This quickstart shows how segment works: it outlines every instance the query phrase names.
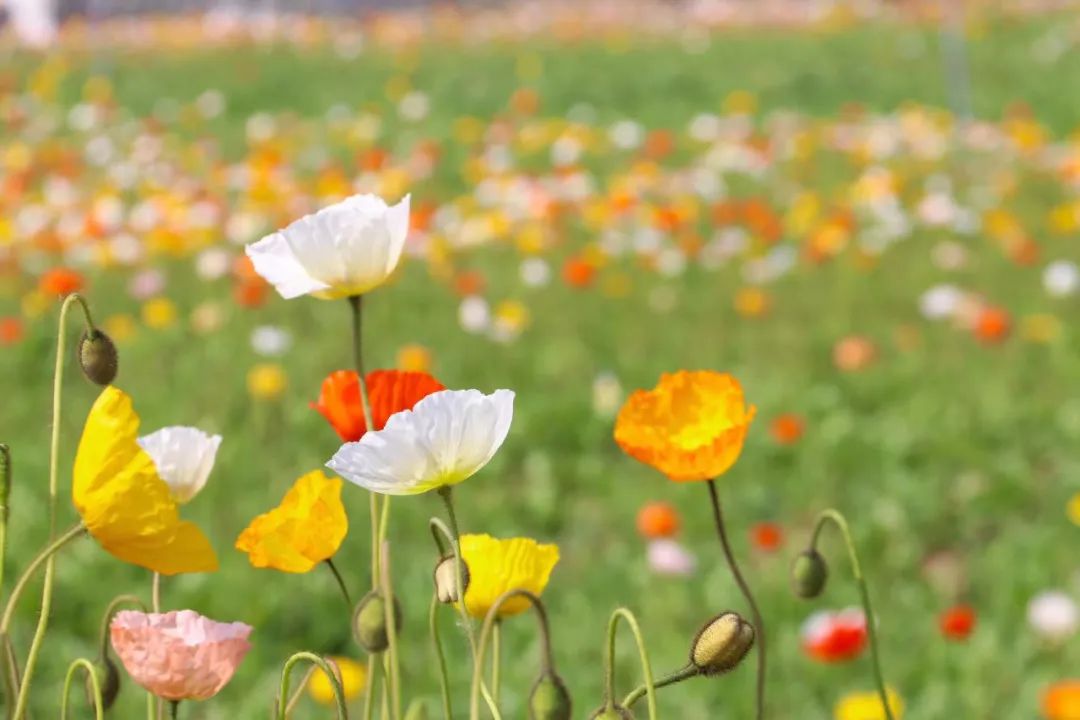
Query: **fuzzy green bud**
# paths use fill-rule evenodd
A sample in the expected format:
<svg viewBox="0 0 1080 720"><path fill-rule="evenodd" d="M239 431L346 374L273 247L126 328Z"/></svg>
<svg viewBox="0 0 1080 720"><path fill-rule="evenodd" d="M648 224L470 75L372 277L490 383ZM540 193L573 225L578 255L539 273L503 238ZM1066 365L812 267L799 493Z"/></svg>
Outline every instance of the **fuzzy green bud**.
<svg viewBox="0 0 1080 720"><path fill-rule="evenodd" d="M817 598L822 592L826 584L828 576L828 566L822 555L814 549L809 549L797 555L792 564L791 571L791 582L794 593L799 597L805 599Z"/></svg>
<svg viewBox="0 0 1080 720"><path fill-rule="evenodd" d="M97 385L104 386L110 385L116 377L118 369L118 353L115 345L111 338L99 329L94 328L83 334L78 344L77 352L79 364L85 376Z"/></svg>
<svg viewBox="0 0 1080 720"><path fill-rule="evenodd" d="M457 565L455 557L451 555L441 559L436 566L433 574L435 590L439 603L454 603L462 599L457 587ZM462 581L467 591L470 580L468 565L462 560L461 565Z"/></svg>
<svg viewBox="0 0 1080 720"><path fill-rule="evenodd" d="M94 665L94 670L101 691L102 709L107 710L113 706L120 690L120 675L116 666L110 657L106 655ZM87 678L86 687L88 703L93 708L94 700L92 686Z"/></svg>
<svg viewBox="0 0 1080 720"><path fill-rule="evenodd" d="M545 671L535 683L530 694L528 706L528 720L570 720L572 707L571 699L563 680L554 671Z"/></svg>
<svg viewBox="0 0 1080 720"><path fill-rule="evenodd" d="M382 595L372 590L357 605L354 611L352 621L354 639L367 651L373 653L381 652L387 649L389 645L389 640L386 621L386 603ZM400 633L402 626L402 613L400 604L395 596L394 602L393 615L396 633Z"/></svg>
<svg viewBox="0 0 1080 720"><path fill-rule="evenodd" d="M690 655L690 660L700 673L707 676L725 673L735 668L747 654L754 644L755 634L754 627L735 612L725 612L712 619L699 630L692 643Z"/></svg>
<svg viewBox="0 0 1080 720"><path fill-rule="evenodd" d="M590 716L590 720L634 720L634 717L629 710L618 705L614 705L610 707L602 707L595 712Z"/></svg>

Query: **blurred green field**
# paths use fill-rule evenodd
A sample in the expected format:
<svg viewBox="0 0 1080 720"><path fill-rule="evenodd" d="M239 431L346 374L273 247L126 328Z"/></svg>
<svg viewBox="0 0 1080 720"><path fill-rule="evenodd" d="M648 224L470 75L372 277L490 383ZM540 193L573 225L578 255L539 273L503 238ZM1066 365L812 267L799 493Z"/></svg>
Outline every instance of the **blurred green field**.
<svg viewBox="0 0 1080 720"><path fill-rule="evenodd" d="M770 316L748 320L732 308L732 292L742 284L735 267L706 273L693 266L674 281L628 267L633 292L619 300L566 287L520 288L514 250L492 246L471 253L466 266L483 272L494 295L522 297L533 319L519 341L501 345L460 331L456 297L419 262L409 262L400 280L367 300L367 365L389 368L406 342L433 349L433 373L449 387L512 388L518 393L511 437L489 467L459 489L459 510L464 530L558 541L563 555L547 592L559 668L572 690L579 718L601 703L602 632L609 611L624 604L639 615L658 674L681 666L697 626L721 609L744 609L713 536L702 484L676 485L622 455L611 439L612 422L591 409L596 374L613 371L626 389L652 386L662 371L714 367L739 376L759 414L740 462L720 481L733 537L769 625L771 719L824 720L842 693L872 688L867 655L851 664L817 665L799 647L799 626L813 610L857 603L842 549L831 535L825 545L836 572L824 597L814 605L798 601L788 590L787 570L817 511L833 505L849 516L877 600L885 673L904 698L908 720L1036 718L1040 689L1080 668L1080 644L1044 647L1025 623L1026 602L1044 588L1077 586L1079 529L1067 521L1064 504L1080 487L1076 297L1054 301L1066 329L1058 342L1040 346L1015 339L990 349L947 326L927 324L918 314L918 294L944 277L927 259L941 232L919 232L870 271L845 262L799 267L773 285ZM429 118L400 130L403 142L424 134L446 139L457 116L493 117L503 111L527 65L544 114L559 116L588 103L600 124L633 117L648 127L684 126L698 112L715 109L736 88L754 92L763 112L783 107L832 118L852 102L889 112L910 101L947 108L936 28L870 26L826 34L763 30L716 33L690 52L683 42L426 48L412 53L368 51L354 60L283 47L162 55L76 55L62 92L73 103L90 72L112 77L118 103L138 114L152 112L162 96L189 102L210 86L226 93L228 108L208 129L241 152L244 121L264 109L317 117L334 104L383 106L387 81L402 74L431 97ZM122 346L120 386L133 395L145 431L172 424L192 424L225 437L210 484L183 513L208 531L221 557L220 573L165 580L163 604L254 624L253 651L217 700L183 709L188 719L265 717L284 658L300 649L355 656L344 607L328 572L296 576L252 569L231 543L253 516L273 506L297 476L324 463L340 443L309 403L326 373L349 365L347 306L308 299L286 302L275 297L259 310L231 309L225 330L206 338L184 327L138 335ZM984 22L970 36L974 114L995 119L1019 101L1060 138L1080 125L1080 52L1065 53L1050 66L1036 59L1032 45L1073 16ZM51 370L55 341L48 323L37 323L21 346L0 349L0 438L12 445L16 468L7 577L14 578L44 539ZM111 596L133 590L149 598L149 573L115 561L89 540L60 556L55 611L35 693L35 716L53 717L64 668L76 656L93 656L99 616ZM441 511L434 497L395 499L391 532L397 588L406 608L403 665L406 696L437 700L437 678L425 626L433 554L425 519ZM686 580L651 576L633 520L643 501L663 498L678 504L686 524L681 538L699 556L700 572ZM696 681L659 693L660 717L684 720L751 717L754 675L749 662L729 677ZM961 277L1018 314L1045 309L1038 268L1021 268L978 244ZM276 324L293 332L296 344L281 360L290 383L279 403L254 403L244 380L258 359L247 341L254 326ZM522 702L536 672L534 623L523 617L505 628L504 716L524 717ZM368 570L367 496L351 486L343 492L352 526L337 563L356 594ZM96 391L69 366L65 383L62 477L66 488L79 431ZM962 558L970 582L961 598L936 593L921 570L928 555L946 549ZM851 332L877 340L882 360L863 373L841 374L831 362L833 344ZM980 625L968 643L948 645L937 630L937 614L960 598L978 609ZM138 310L119 277L92 274L88 296L98 317ZM180 265L169 271L169 295L186 314L207 296L203 284ZM807 435L795 446L781 448L768 436L768 422L785 411L806 417ZM746 530L762 519L781 524L787 544L775 555L752 550ZM467 695L466 646L450 639L459 715ZM140 717L144 696L128 681L112 717ZM637 684L636 650L620 643L620 688ZM37 604L25 601L14 636L19 649L29 644ZM916 326L921 340L915 350L899 351L893 340L900 325ZM1080 258L1074 233L1048 248L1046 258ZM1060 199L1049 190L1044 202L1028 193L1032 223ZM657 286L672 292L671 311L658 313L649 296ZM5 61L16 73L29 72L37 60L19 55ZM308 703L297 717L330 716ZM0 297L5 312L18 308L18 296ZM77 517L64 499L64 523Z"/></svg>

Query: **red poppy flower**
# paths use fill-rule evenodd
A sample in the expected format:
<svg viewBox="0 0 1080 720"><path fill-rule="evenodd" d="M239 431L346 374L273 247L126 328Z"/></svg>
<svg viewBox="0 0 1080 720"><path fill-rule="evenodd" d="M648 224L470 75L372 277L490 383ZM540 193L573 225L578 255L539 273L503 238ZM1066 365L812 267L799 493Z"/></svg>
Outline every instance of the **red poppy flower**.
<svg viewBox="0 0 1080 720"><path fill-rule="evenodd" d="M1010 314L1002 308L992 307L985 308L977 317L974 332L978 340L985 344L994 344L1002 342L1009 336L1012 324Z"/></svg>
<svg viewBox="0 0 1080 720"><path fill-rule="evenodd" d="M946 639L957 641L967 640L975 626L977 618L974 608L964 605L959 605L948 609L939 617L939 627Z"/></svg>
<svg viewBox="0 0 1080 720"><path fill-rule="evenodd" d="M391 370L378 370L367 374L366 380L375 430L381 430L393 414L413 408L417 402L428 395L446 388L428 373ZM338 370L332 373L323 381L318 403L311 403L311 407L321 413L345 442L358 441L367 431L361 402L358 375L353 371Z"/></svg>
<svg viewBox="0 0 1080 720"><path fill-rule="evenodd" d="M564 282L571 287L579 289L590 287L596 275L596 268L593 264L581 257L571 257L566 260L562 269L562 275Z"/></svg>
<svg viewBox="0 0 1080 720"><path fill-rule="evenodd" d="M17 317L0 318L0 345L12 345L21 341L24 336L24 327L21 319Z"/></svg>
<svg viewBox="0 0 1080 720"><path fill-rule="evenodd" d="M785 413L775 417L770 426L770 433L775 441L781 445L791 445L795 443L802 437L805 428L805 424L803 420L799 415L792 413Z"/></svg>
<svg viewBox="0 0 1080 720"><path fill-rule="evenodd" d="M848 609L837 612L824 612L813 615L804 624L802 630L802 642L804 650L812 658L821 662L832 663L849 661L859 657L867 643L867 629L865 616L860 609Z"/></svg>
<svg viewBox="0 0 1080 720"><path fill-rule="evenodd" d="M680 519L678 511L669 503L656 501L647 503L639 510L637 517L637 527L640 534L647 539L668 538L673 536L678 532L680 525Z"/></svg>
<svg viewBox="0 0 1080 720"><path fill-rule="evenodd" d="M758 522L751 529L751 538L754 546L758 549L767 552L773 552L779 549L783 542L783 532L778 524L770 522Z"/></svg>
<svg viewBox="0 0 1080 720"><path fill-rule="evenodd" d="M61 267L48 270L42 275L39 282L40 291L49 295L64 296L81 290L85 283L82 275L76 271Z"/></svg>

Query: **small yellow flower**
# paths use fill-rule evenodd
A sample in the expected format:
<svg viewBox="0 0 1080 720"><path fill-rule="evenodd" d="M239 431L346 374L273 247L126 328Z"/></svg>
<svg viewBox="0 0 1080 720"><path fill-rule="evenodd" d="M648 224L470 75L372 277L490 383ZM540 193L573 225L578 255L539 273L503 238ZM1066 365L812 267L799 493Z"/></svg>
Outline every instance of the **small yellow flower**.
<svg viewBox="0 0 1080 720"><path fill-rule="evenodd" d="M1042 344L1052 343L1060 337L1062 330L1061 324L1057 317L1049 314L1039 313L1024 317L1021 326L1022 337L1030 342Z"/></svg>
<svg viewBox="0 0 1080 720"><path fill-rule="evenodd" d="M408 344L399 349L397 356L397 365L398 369L408 372L422 372L426 373L430 372L432 361L432 355L429 349L422 345L416 344Z"/></svg>
<svg viewBox="0 0 1080 720"><path fill-rule="evenodd" d="M253 398L261 400L271 400L280 397L287 386L287 378L282 367L275 363L263 363L255 366L250 370L247 376L247 384L249 392Z"/></svg>
<svg viewBox="0 0 1080 720"><path fill-rule="evenodd" d="M741 316L750 318L761 317L767 314L770 308L770 298L765 292L759 288L753 287L747 287L739 290L736 294L734 303L737 311Z"/></svg>
<svg viewBox="0 0 1080 720"><path fill-rule="evenodd" d="M475 618L484 618L499 597L510 590L521 589L540 595L545 588L552 571L559 560L559 548L553 544L541 544L530 538L497 539L485 534L461 536L462 556L468 568L469 578L465 598L466 611ZM503 604L499 612L500 618L515 615L528 609L529 601L516 596Z"/></svg>
<svg viewBox="0 0 1080 720"><path fill-rule="evenodd" d="M135 335L137 328L135 319L131 315L125 314L115 314L106 318L102 324L104 331L117 343L123 343L129 341Z"/></svg>
<svg viewBox="0 0 1080 720"><path fill-rule="evenodd" d="M248 553L251 564L255 567L276 569L283 572L306 573L319 563L329 559L336 553L347 533L348 521L341 499L342 479L328 477L320 470L315 470L299 478L285 495L278 507L254 519L238 538L235 545L238 550Z"/></svg>
<svg viewBox="0 0 1080 720"><path fill-rule="evenodd" d="M160 297L147 301L142 308L142 321L149 327L155 329L165 329L173 325L177 318L177 309L174 303L167 298Z"/></svg>
<svg viewBox="0 0 1080 720"><path fill-rule="evenodd" d="M1080 491L1071 497L1066 506L1066 513L1069 520L1075 525L1080 526Z"/></svg>
<svg viewBox="0 0 1080 720"><path fill-rule="evenodd" d="M366 665L347 657L335 656L327 659L337 666L346 702L363 694L368 672ZM307 684L307 689L310 696L314 701L322 705L331 706L334 702L333 689L329 678L323 670L316 668Z"/></svg>
<svg viewBox="0 0 1080 720"><path fill-rule="evenodd" d="M860 693L850 693L844 696L836 705L834 711L835 720L886 720L887 714L877 691ZM890 708L895 720L901 720L903 713L903 704L898 694L890 687L886 691Z"/></svg>

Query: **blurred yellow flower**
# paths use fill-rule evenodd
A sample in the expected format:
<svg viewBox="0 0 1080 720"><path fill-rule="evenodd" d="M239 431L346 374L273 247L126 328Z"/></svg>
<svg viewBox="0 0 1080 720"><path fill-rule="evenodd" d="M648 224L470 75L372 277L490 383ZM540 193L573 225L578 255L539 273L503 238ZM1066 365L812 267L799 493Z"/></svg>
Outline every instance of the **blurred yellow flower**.
<svg viewBox="0 0 1080 720"><path fill-rule="evenodd" d="M1080 526L1080 491L1071 497L1066 506L1066 513L1069 520L1075 525Z"/></svg>
<svg viewBox="0 0 1080 720"><path fill-rule="evenodd" d="M48 310L52 305L53 299L46 294L39 290L35 289L23 296L21 303L21 309L24 316L28 319L32 319L38 317Z"/></svg>
<svg viewBox="0 0 1080 720"><path fill-rule="evenodd" d="M397 356L397 369L408 372L422 372L426 373L430 371L432 360L432 356L430 350L423 345L415 344L407 344L399 349Z"/></svg>
<svg viewBox="0 0 1080 720"><path fill-rule="evenodd" d="M261 400L271 400L280 397L287 386L287 377L282 367L275 363L262 363L254 366L247 375L247 385L249 392L253 398Z"/></svg>
<svg viewBox="0 0 1080 720"><path fill-rule="evenodd" d="M748 287L746 288L741 288L736 294L734 302L736 310L742 317L762 317L768 313L770 306L770 300L768 295L762 289L755 287Z"/></svg>
<svg viewBox="0 0 1080 720"><path fill-rule="evenodd" d="M552 571L559 560L559 548L553 544L541 544L530 538L497 539L485 534L468 534L461 537L461 552L468 570L469 578L465 596L465 608L472 617L484 618L497 599L510 590L521 589L540 595L545 588ZM503 604L499 612L500 618L515 615L528 609L529 601L516 596Z"/></svg>
<svg viewBox="0 0 1080 720"><path fill-rule="evenodd" d="M159 297L150 300L143 305L141 314L144 324L153 329L164 329L173 325L177 318L177 309L174 303L167 298Z"/></svg>
<svg viewBox="0 0 1080 720"><path fill-rule="evenodd" d="M1039 313L1024 317L1021 324L1021 334L1024 339L1034 343L1044 344L1053 342L1060 337L1062 330L1060 321L1053 315Z"/></svg>
<svg viewBox="0 0 1080 720"><path fill-rule="evenodd" d="M342 479L328 477L319 469L299 477L277 507L255 518L236 540L235 548L248 554L251 564L258 568L272 568L283 572L306 573L319 563L330 559L339 548L347 533L348 521L341 499Z"/></svg>
<svg viewBox="0 0 1080 720"><path fill-rule="evenodd" d="M130 314L115 314L106 318L102 324L103 329L116 343L123 343L129 340L135 335L137 328L135 319Z"/></svg>
<svg viewBox="0 0 1080 720"><path fill-rule="evenodd" d="M834 720L886 720L887 716L878 691L859 693L850 693L844 696L836 705L834 711ZM894 720L901 720L903 713L903 704L898 694L891 688L886 689L888 701Z"/></svg>
<svg viewBox="0 0 1080 720"><path fill-rule="evenodd" d="M75 460L72 491L73 502L89 532L104 549L123 561L142 566L165 575L189 572L206 572L218 570L217 558L207 538L196 525L179 519L177 506L168 485L159 475L152 459L137 443L139 420L128 395L110 385L104 389L90 410Z"/></svg>
<svg viewBox="0 0 1080 720"><path fill-rule="evenodd" d="M348 657L334 656L327 659L337 667L346 701L352 700L362 694L365 687L368 671L366 665ZM307 684L307 689L310 696L314 701L322 705L331 706L334 702L334 695L330 679L322 669L316 667Z"/></svg>

